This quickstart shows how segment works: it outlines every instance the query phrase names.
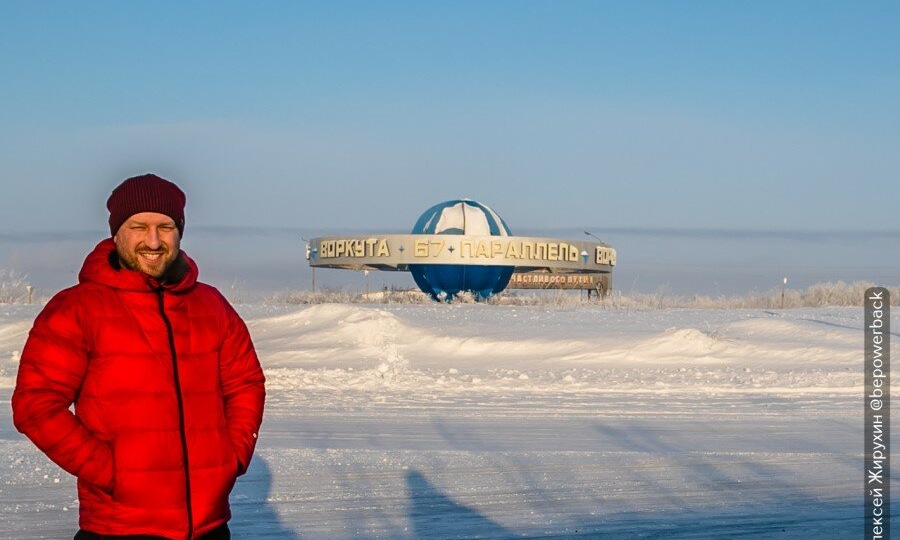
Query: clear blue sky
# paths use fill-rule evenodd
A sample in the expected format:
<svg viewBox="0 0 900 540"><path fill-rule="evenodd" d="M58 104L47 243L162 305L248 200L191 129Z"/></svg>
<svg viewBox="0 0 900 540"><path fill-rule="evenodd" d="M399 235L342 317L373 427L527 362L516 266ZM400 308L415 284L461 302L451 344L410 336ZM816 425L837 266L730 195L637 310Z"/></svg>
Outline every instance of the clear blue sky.
<svg viewBox="0 0 900 540"><path fill-rule="evenodd" d="M0 232L7 235L33 232L105 231L107 193L126 176L152 171L180 182L188 193L188 227L219 226L302 229L307 234L333 229L403 232L431 205L450 198L469 197L494 207L515 231L592 228L600 234L626 228L762 231L900 231L900 2L533 2L529 1L461 2L19 2L0 6Z"/></svg>

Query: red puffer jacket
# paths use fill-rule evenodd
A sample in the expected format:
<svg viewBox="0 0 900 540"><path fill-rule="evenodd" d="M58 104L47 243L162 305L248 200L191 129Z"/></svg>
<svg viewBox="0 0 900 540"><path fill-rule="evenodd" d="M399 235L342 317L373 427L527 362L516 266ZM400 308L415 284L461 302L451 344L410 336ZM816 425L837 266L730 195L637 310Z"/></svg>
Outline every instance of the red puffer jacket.
<svg viewBox="0 0 900 540"><path fill-rule="evenodd" d="M116 268L113 240L102 241L87 258L76 286L58 293L37 317L23 352L12 402L15 426L61 467L78 478L81 528L104 535L144 534L176 539L196 538L230 520L228 497L237 476L246 470L254 450L265 402L264 377L245 324L217 290L197 281L197 265L182 253L185 276L175 285L162 285L140 272Z"/></svg>

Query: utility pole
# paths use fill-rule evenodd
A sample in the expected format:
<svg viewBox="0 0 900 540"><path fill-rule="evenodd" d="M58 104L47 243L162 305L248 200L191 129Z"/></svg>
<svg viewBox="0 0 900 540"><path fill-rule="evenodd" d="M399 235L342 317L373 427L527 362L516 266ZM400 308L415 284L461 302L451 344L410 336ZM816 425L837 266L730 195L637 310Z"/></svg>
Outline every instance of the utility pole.
<svg viewBox="0 0 900 540"><path fill-rule="evenodd" d="M599 242L605 244L599 237L587 230L586 231L585 229L584 234L591 237L595 239ZM590 288L587 291L588 301L590 301L592 292ZM597 296L599 300L601 296L599 289L597 291Z"/></svg>
<svg viewBox="0 0 900 540"><path fill-rule="evenodd" d="M301 239L306 242L306 258L309 262L311 259L312 248L311 245L311 240L307 238L301 236ZM312 292L315 293L316 291L316 280L315 273L316 267L310 264L311 271L312 277Z"/></svg>

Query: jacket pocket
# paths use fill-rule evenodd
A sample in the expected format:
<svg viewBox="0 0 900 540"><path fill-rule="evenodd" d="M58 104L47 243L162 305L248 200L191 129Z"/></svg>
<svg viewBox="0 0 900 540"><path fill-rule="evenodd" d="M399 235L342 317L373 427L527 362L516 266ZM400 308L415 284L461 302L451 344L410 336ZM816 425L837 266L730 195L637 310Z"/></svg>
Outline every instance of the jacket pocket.
<svg viewBox="0 0 900 540"><path fill-rule="evenodd" d="M92 485L99 490L111 495L114 490L115 479L116 475L115 468L115 461L113 448L110 442L100 440L91 455L90 459L91 463L83 469L79 474L80 479Z"/></svg>
<svg viewBox="0 0 900 540"><path fill-rule="evenodd" d="M239 459L237 451L235 446L233 442L232 443L229 438L228 445L229 453L231 457L231 463L233 463L235 468L235 477L242 475L246 472L244 466Z"/></svg>
<svg viewBox="0 0 900 540"><path fill-rule="evenodd" d="M110 453L109 464L111 472L111 478L109 484L102 489L114 498L116 490L116 481L118 477L116 469L116 460L114 447L110 444Z"/></svg>

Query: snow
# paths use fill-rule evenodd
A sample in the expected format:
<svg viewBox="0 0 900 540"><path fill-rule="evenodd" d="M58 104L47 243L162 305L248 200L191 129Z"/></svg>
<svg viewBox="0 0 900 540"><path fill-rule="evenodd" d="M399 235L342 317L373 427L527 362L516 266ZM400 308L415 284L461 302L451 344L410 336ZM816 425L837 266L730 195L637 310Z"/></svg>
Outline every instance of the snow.
<svg viewBox="0 0 900 540"><path fill-rule="evenodd" d="M558 308L471 304L278 306L263 303L237 306L248 323L267 374L269 398L256 458L232 494L235 538L644 538L856 538L862 531L862 309L828 308L788 310L617 310L594 306ZM66 538L76 531L78 507L73 481L12 428L8 405L0 429L0 538ZM20 353L38 306L0 306L0 398L9 402Z"/></svg>

